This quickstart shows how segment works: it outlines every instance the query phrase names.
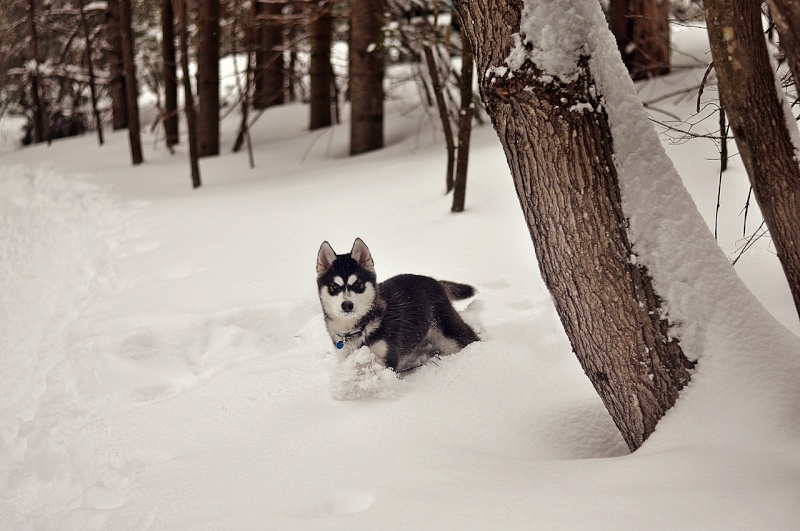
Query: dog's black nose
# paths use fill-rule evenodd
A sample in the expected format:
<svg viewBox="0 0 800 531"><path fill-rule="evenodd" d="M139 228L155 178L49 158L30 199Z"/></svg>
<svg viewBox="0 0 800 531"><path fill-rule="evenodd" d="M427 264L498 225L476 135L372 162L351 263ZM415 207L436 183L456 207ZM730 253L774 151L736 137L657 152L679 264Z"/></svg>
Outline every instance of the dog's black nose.
<svg viewBox="0 0 800 531"><path fill-rule="evenodd" d="M350 312L353 310L354 306L352 302L350 301L343 301L341 305L342 310L345 312Z"/></svg>

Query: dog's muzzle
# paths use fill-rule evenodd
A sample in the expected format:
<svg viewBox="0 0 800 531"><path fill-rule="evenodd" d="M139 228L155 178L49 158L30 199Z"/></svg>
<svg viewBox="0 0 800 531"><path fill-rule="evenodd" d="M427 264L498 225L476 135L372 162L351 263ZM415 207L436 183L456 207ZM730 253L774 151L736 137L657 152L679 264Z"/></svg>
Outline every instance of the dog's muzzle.
<svg viewBox="0 0 800 531"><path fill-rule="evenodd" d="M352 302L350 301L343 301L341 304L341 308L344 312L348 313L353 311L354 306Z"/></svg>

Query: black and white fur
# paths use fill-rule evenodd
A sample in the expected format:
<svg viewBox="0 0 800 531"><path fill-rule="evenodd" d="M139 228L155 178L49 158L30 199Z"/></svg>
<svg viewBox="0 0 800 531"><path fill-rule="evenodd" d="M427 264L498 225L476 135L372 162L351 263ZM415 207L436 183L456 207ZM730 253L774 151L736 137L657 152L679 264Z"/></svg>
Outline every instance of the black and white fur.
<svg viewBox="0 0 800 531"><path fill-rule="evenodd" d="M318 290L327 330L334 345L352 352L366 345L385 366L400 372L418 367L434 356L451 354L480 339L470 326L463 321L450 302L474 296L475 289L469 285L437 280L429 277L409 274L398 275L378 284L370 251L361 239L357 237L349 254L337 255L327 241L322 243L318 253L316 269Z"/></svg>

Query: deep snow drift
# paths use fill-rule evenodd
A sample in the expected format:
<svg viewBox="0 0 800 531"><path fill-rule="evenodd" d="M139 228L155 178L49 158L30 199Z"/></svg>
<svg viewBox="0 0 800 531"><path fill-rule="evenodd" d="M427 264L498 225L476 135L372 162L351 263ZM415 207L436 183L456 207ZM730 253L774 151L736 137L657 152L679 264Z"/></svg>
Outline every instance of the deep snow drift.
<svg viewBox="0 0 800 531"><path fill-rule="evenodd" d="M759 240L735 268L756 297L690 260L669 269L675 299L668 300L672 312L691 304L708 320L682 323L700 363L691 384L643 448L631 456L573 355L540 277L500 144L489 126L475 130L465 213L453 216L443 192L444 149L433 118L408 94L389 105L386 150L348 159L346 125L315 133L304 132L307 107L294 105L267 111L254 128L256 170L249 170L244 153L203 160L204 187L191 190L184 144L174 157L149 138L143 166L130 168L125 133L111 133L103 149L89 136L26 149L3 148L0 168L0 529L502 529L800 529L800 326L768 239ZM473 284L480 294L459 307L483 340L387 385L373 380L376 397L351 400L342 384L354 380L332 355L315 292L314 263L322 239L344 248L358 235L369 243L380 279L408 271ZM707 224L713 224L717 179L716 147L706 140L675 144L663 140ZM684 47L674 75L636 87L644 100L698 83L704 72L702 31L685 28L675 34ZM735 159L723 185L719 246L732 256L741 238L740 210L747 193L746 177ZM695 243L661 228L662 244L673 242L676 254L691 257ZM688 117L692 96L659 102L660 109ZM223 145L229 146L237 126L233 116L223 126ZM696 127L715 128L715 118L709 113ZM664 202L679 192L664 189Z"/></svg>

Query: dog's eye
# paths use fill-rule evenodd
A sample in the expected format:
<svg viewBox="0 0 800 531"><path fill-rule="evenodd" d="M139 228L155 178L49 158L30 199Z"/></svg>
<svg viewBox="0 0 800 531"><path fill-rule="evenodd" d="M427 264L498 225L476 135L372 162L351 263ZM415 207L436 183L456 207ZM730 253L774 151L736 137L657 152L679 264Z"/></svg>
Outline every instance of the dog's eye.
<svg viewBox="0 0 800 531"><path fill-rule="evenodd" d="M341 286L335 283L331 283L328 288L331 295L337 295L341 290Z"/></svg>
<svg viewBox="0 0 800 531"><path fill-rule="evenodd" d="M357 280L351 285L351 289L357 293L361 293L364 291L365 287L363 282L359 280Z"/></svg>

